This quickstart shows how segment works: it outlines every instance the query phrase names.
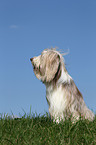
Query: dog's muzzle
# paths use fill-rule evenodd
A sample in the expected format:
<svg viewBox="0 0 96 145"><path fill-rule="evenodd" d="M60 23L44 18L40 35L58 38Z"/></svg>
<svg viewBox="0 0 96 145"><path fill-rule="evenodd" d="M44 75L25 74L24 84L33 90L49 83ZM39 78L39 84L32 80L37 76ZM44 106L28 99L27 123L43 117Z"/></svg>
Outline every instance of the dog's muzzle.
<svg viewBox="0 0 96 145"><path fill-rule="evenodd" d="M30 58L31 63L33 60L33 58Z"/></svg>
<svg viewBox="0 0 96 145"><path fill-rule="evenodd" d="M34 65L33 59L35 58L30 58L31 64L32 62L33 68L34 70L38 70L38 68L37 68L35 63Z"/></svg>

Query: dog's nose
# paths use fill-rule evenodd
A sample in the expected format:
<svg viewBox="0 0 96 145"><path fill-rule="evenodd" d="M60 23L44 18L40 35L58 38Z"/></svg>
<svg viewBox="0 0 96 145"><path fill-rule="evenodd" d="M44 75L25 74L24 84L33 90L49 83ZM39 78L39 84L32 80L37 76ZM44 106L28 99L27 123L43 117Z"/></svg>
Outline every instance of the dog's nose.
<svg viewBox="0 0 96 145"><path fill-rule="evenodd" d="M30 58L31 63L33 60L33 58Z"/></svg>

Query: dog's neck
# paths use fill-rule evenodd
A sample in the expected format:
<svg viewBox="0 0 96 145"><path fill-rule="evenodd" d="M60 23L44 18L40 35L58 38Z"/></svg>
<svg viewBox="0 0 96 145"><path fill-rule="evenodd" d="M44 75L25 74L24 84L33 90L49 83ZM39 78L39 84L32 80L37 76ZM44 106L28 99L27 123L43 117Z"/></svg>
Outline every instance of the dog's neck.
<svg viewBox="0 0 96 145"><path fill-rule="evenodd" d="M70 76L64 66L62 66L61 71L61 75L57 82L57 84L68 83L70 83L70 80L72 80L71 76Z"/></svg>
<svg viewBox="0 0 96 145"><path fill-rule="evenodd" d="M50 90L48 89L52 90L56 88L61 86L63 84L70 84L73 79L71 77L68 73L65 67L63 66L62 66L60 75L59 79L55 82L57 83L53 83L56 81L54 80L53 82L45 83L46 87L46 89L47 89Z"/></svg>

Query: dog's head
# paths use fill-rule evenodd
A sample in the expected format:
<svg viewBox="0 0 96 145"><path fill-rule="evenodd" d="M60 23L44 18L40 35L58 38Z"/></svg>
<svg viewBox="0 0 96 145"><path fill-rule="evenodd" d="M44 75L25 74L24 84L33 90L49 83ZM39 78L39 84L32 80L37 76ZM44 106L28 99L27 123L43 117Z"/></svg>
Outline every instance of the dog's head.
<svg viewBox="0 0 96 145"><path fill-rule="evenodd" d="M34 57L30 59L32 63L34 72L37 78L43 82L45 83L50 82L55 79L55 78L60 77L60 72L61 60L62 56L59 52L54 49L47 49L45 50L41 53L42 54L36 57Z"/></svg>

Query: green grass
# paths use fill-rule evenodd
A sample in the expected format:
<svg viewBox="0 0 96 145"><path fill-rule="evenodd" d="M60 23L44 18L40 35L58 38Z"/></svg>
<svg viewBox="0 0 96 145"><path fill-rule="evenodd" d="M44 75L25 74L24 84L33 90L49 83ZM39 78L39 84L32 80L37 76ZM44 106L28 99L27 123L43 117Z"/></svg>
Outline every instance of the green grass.
<svg viewBox="0 0 96 145"><path fill-rule="evenodd" d="M15 119L11 119L5 116L6 117L1 117L0 122L0 145L42 145L96 145L96 117L95 115L95 120L92 122L87 121L89 120L80 120L77 122L73 124L72 123L70 120L70 119L60 123L60 124L53 123L53 121L51 121L47 114L43 116L35 116L37 115L28 116L24 115L23 117Z"/></svg>

